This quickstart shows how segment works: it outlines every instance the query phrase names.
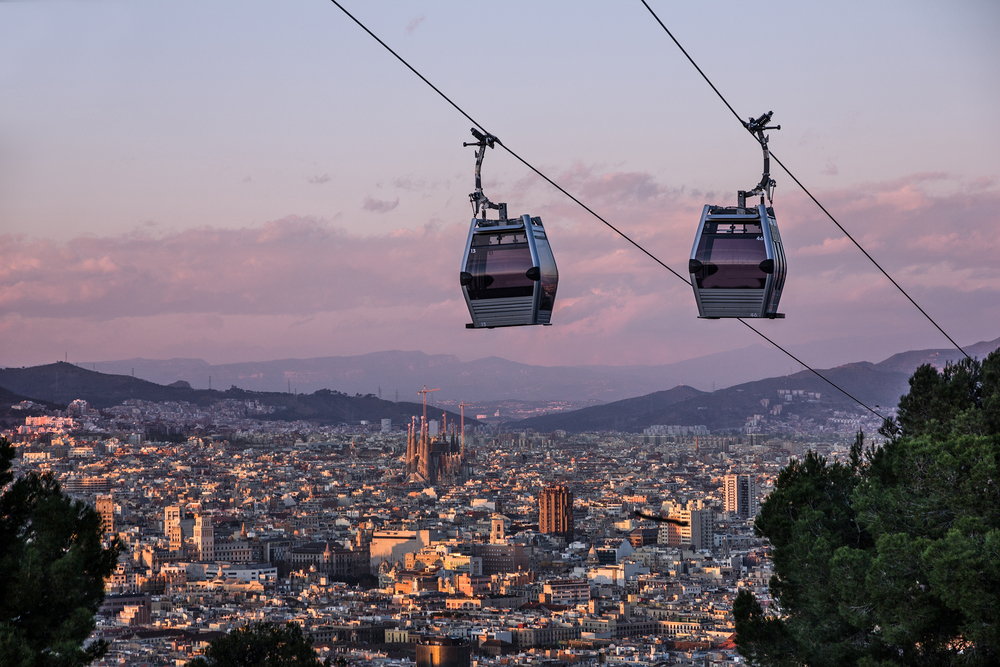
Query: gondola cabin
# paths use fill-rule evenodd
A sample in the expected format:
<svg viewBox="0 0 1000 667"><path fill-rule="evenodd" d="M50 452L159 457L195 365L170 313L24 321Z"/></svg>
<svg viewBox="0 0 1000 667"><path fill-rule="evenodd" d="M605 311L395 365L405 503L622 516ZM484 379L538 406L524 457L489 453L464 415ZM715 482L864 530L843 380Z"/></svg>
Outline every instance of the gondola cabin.
<svg viewBox="0 0 1000 667"><path fill-rule="evenodd" d="M762 203L754 207L725 207L705 205L694 243L689 264L689 270L700 318L784 318L777 310L786 275L786 261L773 210Z"/></svg>
<svg viewBox="0 0 1000 667"><path fill-rule="evenodd" d="M472 320L467 328L487 328L530 325L549 325L558 283L558 271L541 219L528 215L506 220L502 209L501 220L485 220L473 217L460 276L460 281Z"/></svg>

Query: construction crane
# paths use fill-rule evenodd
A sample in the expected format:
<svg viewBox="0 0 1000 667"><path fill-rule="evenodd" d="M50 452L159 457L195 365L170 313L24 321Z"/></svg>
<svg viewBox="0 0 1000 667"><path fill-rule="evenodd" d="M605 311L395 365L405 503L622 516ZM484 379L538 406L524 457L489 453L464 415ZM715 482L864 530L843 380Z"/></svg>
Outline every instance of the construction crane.
<svg viewBox="0 0 1000 667"><path fill-rule="evenodd" d="M427 405L426 398L426 394L432 392L441 390L439 388L431 389L427 389L425 384L422 390L418 390L418 394L422 395L423 401L423 420L425 424L427 422L427 418L426 409Z"/></svg>

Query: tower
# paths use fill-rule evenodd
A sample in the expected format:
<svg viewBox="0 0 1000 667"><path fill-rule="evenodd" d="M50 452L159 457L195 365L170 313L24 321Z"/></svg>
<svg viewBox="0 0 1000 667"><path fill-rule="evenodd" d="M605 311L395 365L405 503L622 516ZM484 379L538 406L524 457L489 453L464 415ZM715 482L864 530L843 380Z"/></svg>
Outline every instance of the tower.
<svg viewBox="0 0 1000 667"><path fill-rule="evenodd" d="M101 516L101 521L102 531L105 535L114 533L114 502L112 494L99 494L96 499L96 508Z"/></svg>
<svg viewBox="0 0 1000 667"><path fill-rule="evenodd" d="M491 520L491 527L490 544L502 544L506 542L505 529L505 522L504 517L495 514Z"/></svg>
<svg viewBox="0 0 1000 667"><path fill-rule="evenodd" d="M556 534L572 539L574 527L573 512L573 493L564 486L551 486L542 490L539 499L539 529L541 533Z"/></svg>
<svg viewBox="0 0 1000 667"><path fill-rule="evenodd" d="M750 518L756 516L758 509L756 479L750 475L725 475L724 480L723 495L725 511L741 518Z"/></svg>
<svg viewBox="0 0 1000 667"><path fill-rule="evenodd" d="M194 532L194 540L198 550L200 561L214 561L214 530L211 516L199 514L195 519Z"/></svg>
<svg viewBox="0 0 1000 667"><path fill-rule="evenodd" d="M704 507L700 509L687 509L679 512L678 517L687 522L687 526L680 527L682 543L691 544L698 550L712 550L714 546L714 514L712 508Z"/></svg>

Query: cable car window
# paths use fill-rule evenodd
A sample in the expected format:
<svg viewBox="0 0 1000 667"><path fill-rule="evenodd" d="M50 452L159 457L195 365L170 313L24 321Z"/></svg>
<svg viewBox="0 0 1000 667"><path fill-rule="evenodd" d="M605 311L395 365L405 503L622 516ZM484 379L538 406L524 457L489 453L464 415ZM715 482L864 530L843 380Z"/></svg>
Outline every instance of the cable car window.
<svg viewBox="0 0 1000 667"><path fill-rule="evenodd" d="M533 266L529 247L524 232L481 235L474 236L467 263L466 271L474 277L468 288L469 298L473 300L482 299L533 296L534 282L526 276L526 271Z"/></svg>
<svg viewBox="0 0 1000 667"><path fill-rule="evenodd" d="M524 232L507 232L509 233L486 234L478 234L473 237L472 247L520 244L527 244L527 239Z"/></svg>
<svg viewBox="0 0 1000 667"><path fill-rule="evenodd" d="M742 289L746 288L763 289L768 275L760 269L760 263L767 259L767 252L763 235L750 233L737 233L720 224L719 232L712 234L707 231L702 235L695 258L703 264L703 268L695 273L698 287L704 289Z"/></svg>
<svg viewBox="0 0 1000 667"><path fill-rule="evenodd" d="M539 310L550 311L553 309L558 279L558 273L553 255L547 241L542 240L535 243L539 257L541 277L541 294L539 304Z"/></svg>

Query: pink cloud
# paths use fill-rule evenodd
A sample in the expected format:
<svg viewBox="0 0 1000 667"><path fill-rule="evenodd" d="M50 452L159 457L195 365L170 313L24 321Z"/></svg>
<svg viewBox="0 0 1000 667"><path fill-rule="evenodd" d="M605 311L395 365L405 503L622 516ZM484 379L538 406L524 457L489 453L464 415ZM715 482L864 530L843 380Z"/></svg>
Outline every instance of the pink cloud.
<svg viewBox="0 0 1000 667"><path fill-rule="evenodd" d="M216 360L361 353L385 349L421 349L473 358L495 354L533 363L662 363L750 343L727 323L697 321L690 289L564 197L529 186L532 194L512 193L545 219L561 274L553 328L470 332L463 328L468 317L457 281L466 222L362 236L313 218L290 216L254 228L228 229L208 227L161 234L145 228L117 237L83 237L64 243L0 235L0 337L4 342L3 364L50 359L67 349L86 349L90 359L142 356L202 356ZM949 329L956 327L978 340L995 337L1000 299L1000 244L994 232L1000 195L992 188L960 188L948 195L931 194L926 186L942 179L920 175L906 180L816 194L896 278ZM930 327L803 195L787 191L775 204L789 258L789 278L782 304L788 320L764 324L786 344L830 337ZM647 173L610 172L578 165L567 174L567 188L683 275L701 208L707 195L668 189Z"/></svg>
<svg viewBox="0 0 1000 667"><path fill-rule="evenodd" d="M433 270L436 262L420 255L424 244L400 237L352 237L315 220L291 217L253 229L232 230L201 228L167 236L131 235L115 238L82 238L63 245L0 236L0 253L20 258L0 273L0 314L17 314L35 317L84 316L95 319L189 312L232 314L265 313L303 313L342 309L361 302L378 302L388 298L414 298L425 289L444 289L444 279L426 281L423 289L414 283L408 270L424 265Z"/></svg>
<svg viewBox="0 0 1000 667"><path fill-rule="evenodd" d="M822 244L804 247L799 248L798 253L806 256L827 255L839 253L854 247L846 236L837 239L829 238L824 239Z"/></svg>

